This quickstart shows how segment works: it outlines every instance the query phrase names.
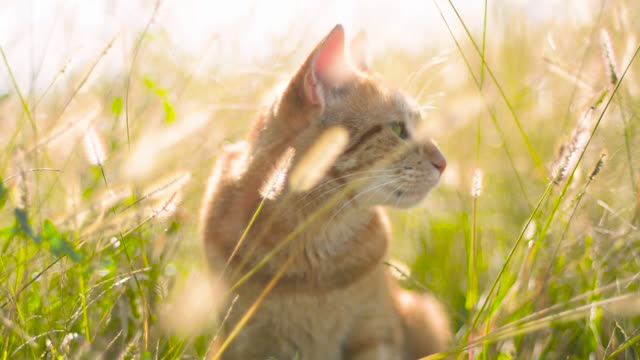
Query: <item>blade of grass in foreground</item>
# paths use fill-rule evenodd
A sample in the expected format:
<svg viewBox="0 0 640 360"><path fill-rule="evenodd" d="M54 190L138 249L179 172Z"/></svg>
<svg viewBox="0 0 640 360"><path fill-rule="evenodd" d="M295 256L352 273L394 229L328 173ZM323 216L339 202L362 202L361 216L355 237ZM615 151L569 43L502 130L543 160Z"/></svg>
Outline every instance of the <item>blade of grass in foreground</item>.
<svg viewBox="0 0 640 360"><path fill-rule="evenodd" d="M485 56L486 36L487 22L487 18L488 0L485 0L484 3L483 27L482 38L482 46L481 53L480 55L483 60ZM484 73L485 61L481 62L480 79L480 86L481 88L484 82Z"/></svg>
<svg viewBox="0 0 640 360"><path fill-rule="evenodd" d="M129 150L131 148L130 137L130 125L129 127L130 119L129 111L130 107L130 98L131 80L134 74L135 70L136 61L142 47L142 43L144 38L149 31L150 26L154 22L160 8L162 1L158 0L146 25L139 37L134 48L131 62L131 66L127 77L127 81L125 89L125 119L127 139L127 145Z"/></svg>
<svg viewBox="0 0 640 360"><path fill-rule="evenodd" d="M423 358L420 360L431 360L442 359L449 355L459 354L481 345L489 344L546 329L550 327L554 324L565 323L576 321L588 316L592 313L594 308L609 306L613 308L617 306L626 304L632 301L638 301L640 297L639 293L629 293L606 299L597 301L539 318L515 325L510 324L496 329L490 333L479 337L469 342L465 345L460 346L450 349L445 352L432 355ZM633 342L639 341L634 337Z"/></svg>
<svg viewBox="0 0 640 360"><path fill-rule="evenodd" d="M38 130L27 101L23 95L17 82L2 46L0 46L0 54L10 77L15 91L17 93L24 112L30 123L33 133L34 142L38 142ZM17 127L17 128L11 141L13 143L22 129L22 125ZM13 148L9 148L7 152L7 162L11 157L13 152ZM35 194L37 204L40 205L40 196L37 191ZM38 168L38 158L36 153L34 164ZM35 176L36 182L36 188L38 184L38 176ZM6 164L3 164L3 168L7 165ZM38 205L38 212L40 207Z"/></svg>
<svg viewBox="0 0 640 360"><path fill-rule="evenodd" d="M510 166L513 171L520 189L531 211L532 206L519 173L515 165L515 161L512 155L504 132L499 124L495 113L491 108L482 90L482 86L479 79L475 75L468 59L464 53L448 22L444 16L444 14L438 4L434 1L435 6L436 6L443 21L462 58L464 63L476 86L482 99L488 113L495 127L499 134L503 144L502 146L509 161ZM478 141L477 149L479 149L480 140L480 123L478 120L478 131L477 135ZM477 151L476 156L479 156L479 151Z"/></svg>
<svg viewBox="0 0 640 360"><path fill-rule="evenodd" d="M606 360L615 359L617 355L623 352L623 351L637 343L640 339L640 334L638 334L628 339L615 350L608 356L607 355Z"/></svg>
<svg viewBox="0 0 640 360"><path fill-rule="evenodd" d="M246 324L256 311L266 296L273 288L291 263L292 257L290 256L286 262L282 265L280 269L272 278L249 309L246 312L229 334L221 346L217 353L213 356L212 360L220 359L223 353L239 332Z"/></svg>
<svg viewBox="0 0 640 360"><path fill-rule="evenodd" d="M12 82L14 89L18 95L22 106L25 113L30 123L32 129L34 133L34 137L35 137L37 141L37 127L33 118L30 110L26 100L23 95L17 83L17 82L2 46L0 46L0 54L2 57L4 63Z"/></svg>
<svg viewBox="0 0 640 360"><path fill-rule="evenodd" d="M512 259L534 217L538 212L542 204L550 194L553 187L553 182L550 182L541 196L534 209L522 228L521 232L517 238L491 287L490 288L482 305L465 334L463 338L466 341L473 330L475 329L495 290Z"/></svg>
<svg viewBox="0 0 640 360"><path fill-rule="evenodd" d="M525 143L536 167L542 175L544 173L544 169L541 160L533 148L530 141L523 128L513 106L507 96L499 82L497 80L493 72L487 63L484 57L484 51L480 49L465 23L458 12L454 4L449 0L450 5L464 29L468 37L474 48L480 57L483 67L492 79L496 87L508 108ZM436 3L435 0L432 2Z"/></svg>

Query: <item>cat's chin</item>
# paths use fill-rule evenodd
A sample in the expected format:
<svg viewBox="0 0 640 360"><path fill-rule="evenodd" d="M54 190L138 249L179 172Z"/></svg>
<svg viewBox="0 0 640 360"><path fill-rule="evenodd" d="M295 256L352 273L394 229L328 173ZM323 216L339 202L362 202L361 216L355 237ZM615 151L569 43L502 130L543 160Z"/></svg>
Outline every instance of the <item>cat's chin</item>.
<svg viewBox="0 0 640 360"><path fill-rule="evenodd" d="M406 191L396 190L393 194L394 199L387 204L388 205L397 208L410 208L418 205L424 200L431 190L430 188L425 190L419 191L414 191L408 192Z"/></svg>

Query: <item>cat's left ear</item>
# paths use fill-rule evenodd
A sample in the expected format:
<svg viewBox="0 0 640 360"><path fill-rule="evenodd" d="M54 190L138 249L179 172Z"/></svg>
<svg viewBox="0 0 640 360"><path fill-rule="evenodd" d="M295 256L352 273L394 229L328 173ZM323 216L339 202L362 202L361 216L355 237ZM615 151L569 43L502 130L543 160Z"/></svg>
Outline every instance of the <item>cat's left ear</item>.
<svg viewBox="0 0 640 360"><path fill-rule="evenodd" d="M351 59L355 67L362 71L367 72L371 72L370 62L371 64L370 57L368 46L368 38L366 32L362 29L352 40L350 44L350 51Z"/></svg>

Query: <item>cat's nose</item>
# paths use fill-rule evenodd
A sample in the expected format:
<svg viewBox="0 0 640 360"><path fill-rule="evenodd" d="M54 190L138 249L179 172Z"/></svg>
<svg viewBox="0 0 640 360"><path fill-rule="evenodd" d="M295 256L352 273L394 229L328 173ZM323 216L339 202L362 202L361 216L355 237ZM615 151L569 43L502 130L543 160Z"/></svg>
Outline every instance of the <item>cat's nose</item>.
<svg viewBox="0 0 640 360"><path fill-rule="evenodd" d="M431 164L440 172L441 175L443 173L447 165L445 157L441 155L439 157L435 157L437 158L431 160Z"/></svg>
<svg viewBox="0 0 640 360"><path fill-rule="evenodd" d="M430 162L439 172L441 175L445 169L447 164L446 159L435 143L431 141L423 145L423 150Z"/></svg>

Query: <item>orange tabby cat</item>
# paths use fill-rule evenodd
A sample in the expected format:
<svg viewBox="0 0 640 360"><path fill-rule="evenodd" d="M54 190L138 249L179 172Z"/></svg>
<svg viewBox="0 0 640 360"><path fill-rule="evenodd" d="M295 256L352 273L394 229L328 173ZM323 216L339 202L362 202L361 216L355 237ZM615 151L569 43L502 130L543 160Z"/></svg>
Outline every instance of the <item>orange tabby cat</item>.
<svg viewBox="0 0 640 360"><path fill-rule="evenodd" d="M358 36L347 49L342 26L338 25L319 44L291 80L277 101L255 122L247 141L229 147L219 158L210 181L202 212L203 235L209 264L231 285L250 271L255 271L233 291L238 296L226 322L228 335L275 276L277 281L260 304L258 309L224 351L223 359L304 359L413 359L445 349L451 336L447 318L439 303L430 296L413 294L400 289L389 274L384 262L390 237L389 224L379 205L406 207L417 205L438 182L447 162L438 149L429 139L419 139L415 131L421 120L420 113L401 92L383 86L366 64L364 36ZM344 148L317 181L307 190L294 184L291 173L302 166L302 176L321 170L303 160L324 133L337 129L349 136ZM263 199L262 207L242 242L238 244Z"/></svg>

